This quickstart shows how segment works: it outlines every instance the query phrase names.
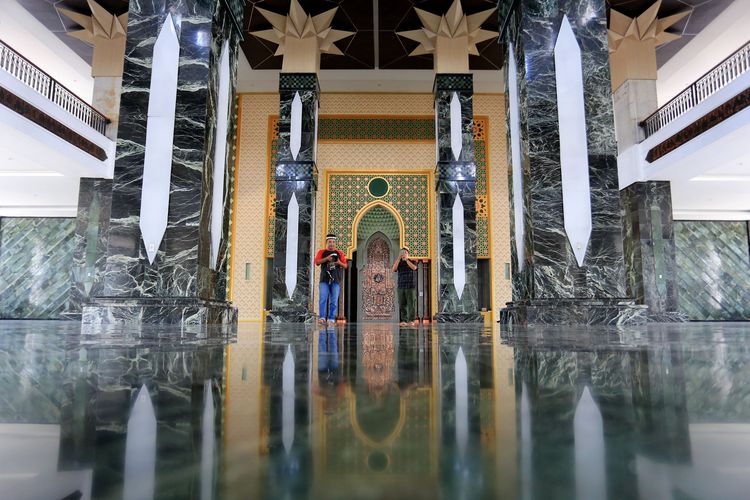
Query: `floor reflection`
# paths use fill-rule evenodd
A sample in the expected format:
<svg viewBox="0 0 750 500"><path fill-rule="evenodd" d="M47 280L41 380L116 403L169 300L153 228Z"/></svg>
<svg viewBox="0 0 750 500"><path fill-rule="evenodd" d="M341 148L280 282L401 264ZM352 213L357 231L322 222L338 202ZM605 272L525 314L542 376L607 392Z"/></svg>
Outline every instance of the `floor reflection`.
<svg viewBox="0 0 750 500"><path fill-rule="evenodd" d="M14 499L67 498L327 498L640 498L644 499L745 498L750 482L750 328L744 325L670 325L623 331L542 329L505 331L459 326L400 329L389 324L365 324L318 328L243 325L237 339L192 338L180 332L122 332L100 336L82 335L76 323L0 323L0 497Z"/></svg>

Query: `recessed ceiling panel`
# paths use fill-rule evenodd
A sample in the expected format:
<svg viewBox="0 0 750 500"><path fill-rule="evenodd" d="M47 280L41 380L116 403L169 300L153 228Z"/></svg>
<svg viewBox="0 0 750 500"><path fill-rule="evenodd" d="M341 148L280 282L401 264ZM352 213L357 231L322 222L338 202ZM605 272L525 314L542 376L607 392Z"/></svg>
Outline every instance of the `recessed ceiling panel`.
<svg viewBox="0 0 750 500"><path fill-rule="evenodd" d="M671 27L666 31L683 35L680 39L668 43L657 48L657 64L659 68L688 43L735 0L663 0L658 13L660 18L688 10L692 10L691 14ZM655 0L608 0L608 6L630 17L634 17L644 12L653 5Z"/></svg>
<svg viewBox="0 0 750 500"><path fill-rule="evenodd" d="M49 30L54 33L69 47L87 63L91 64L93 53L93 47L82 41L67 35L67 32L77 31L82 28L71 20L57 12L56 7L62 8L79 13L90 14L91 12L86 0L16 0L21 5ZM128 0L96 0L96 2L109 12L118 15L128 12ZM22 48L15 47L22 52Z"/></svg>
<svg viewBox="0 0 750 500"><path fill-rule="evenodd" d="M334 29L355 32L352 36L334 43L345 55L321 55L321 69L374 69L373 1L369 0L300 0L300 4L308 15L314 16L338 6L338 9L331 24ZM282 69L282 56L274 56L277 46L273 43L255 37L249 32L271 29L271 24L258 12L257 7L280 14L285 15L289 12L290 0L248 0L245 5L245 15L244 22L245 30L242 48L250 64L253 69Z"/></svg>
<svg viewBox="0 0 750 500"><path fill-rule="evenodd" d="M379 46L379 68L384 69L433 69L432 55L416 56L412 57L408 55L418 46L418 42L399 37L396 32L422 29L422 24L415 11L414 7L439 15L445 14L454 0L378 0ZM501 47L497 40L492 39L477 44L480 56L469 56L470 70L500 70L503 64ZM483 0L462 0L461 4L466 15L474 14L497 6L497 1ZM485 30L499 31L498 14L493 14L481 25Z"/></svg>

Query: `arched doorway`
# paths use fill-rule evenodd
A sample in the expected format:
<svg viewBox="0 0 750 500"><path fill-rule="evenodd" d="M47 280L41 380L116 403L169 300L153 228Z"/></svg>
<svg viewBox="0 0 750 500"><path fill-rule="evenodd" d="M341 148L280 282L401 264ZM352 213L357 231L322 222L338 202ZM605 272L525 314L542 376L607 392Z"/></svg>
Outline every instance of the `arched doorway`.
<svg viewBox="0 0 750 500"><path fill-rule="evenodd" d="M352 304L356 304L356 321L396 321L398 310L396 300L396 279L390 268L399 250L402 230L399 222L393 212L384 206L376 205L368 209L357 222L355 250L352 257L356 274L356 286L349 289L348 298Z"/></svg>
<svg viewBox="0 0 750 500"><path fill-rule="evenodd" d="M394 321L396 312L395 281L391 270L392 256L396 253L392 250L393 242L386 235L379 231L368 238L363 251L358 251L360 275L360 305L359 317L364 321Z"/></svg>

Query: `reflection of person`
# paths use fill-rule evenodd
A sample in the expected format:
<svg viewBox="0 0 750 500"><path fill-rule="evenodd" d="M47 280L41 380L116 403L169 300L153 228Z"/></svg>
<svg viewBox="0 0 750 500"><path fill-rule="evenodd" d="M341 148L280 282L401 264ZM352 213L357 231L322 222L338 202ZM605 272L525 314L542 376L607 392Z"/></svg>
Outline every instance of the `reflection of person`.
<svg viewBox="0 0 750 500"><path fill-rule="evenodd" d="M400 326L412 325L416 324L415 318L416 292L415 287L414 272L418 267L409 259L408 252L408 248L403 247L398 258L393 264L392 271L398 273L397 294L399 309Z"/></svg>
<svg viewBox="0 0 750 500"><path fill-rule="evenodd" d="M326 415L330 415L334 413L343 396L345 388L342 382L342 376L339 369L340 363L337 336L337 334L333 326L328 326L319 330L318 345L318 386L311 389L317 394L323 397L324 404L323 408Z"/></svg>
<svg viewBox="0 0 750 500"><path fill-rule="evenodd" d="M321 329L319 333L318 346L318 372L325 373L335 376L339 366L337 336L333 327L328 327L326 330Z"/></svg>
<svg viewBox="0 0 750 500"><path fill-rule="evenodd" d="M320 295L319 304L319 321L321 324L326 322L326 306L328 303L328 311L327 318L330 325L334 324L337 310L340 289L341 269L345 269L348 267L344 253L336 248L336 244L337 236L329 233L326 237L326 248L318 251L315 260L315 265L321 266L319 290Z"/></svg>

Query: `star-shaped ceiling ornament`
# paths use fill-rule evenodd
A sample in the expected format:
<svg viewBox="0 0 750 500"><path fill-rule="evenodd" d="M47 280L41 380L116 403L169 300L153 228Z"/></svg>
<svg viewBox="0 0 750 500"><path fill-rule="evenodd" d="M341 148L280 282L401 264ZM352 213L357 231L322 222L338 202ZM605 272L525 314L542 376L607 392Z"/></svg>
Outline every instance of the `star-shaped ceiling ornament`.
<svg viewBox="0 0 750 500"><path fill-rule="evenodd" d="M657 17L662 0L658 0L643 13L635 18L631 18L613 9L610 10L610 26L608 32L610 53L615 53L626 40L640 41L653 40L654 47L679 39L681 34L666 32L667 29L691 13L690 9L664 18Z"/></svg>
<svg viewBox="0 0 750 500"><path fill-rule="evenodd" d="M685 17L690 14L691 10L682 12L663 18L658 18L658 13L662 0L658 0L641 15L634 18L629 17L611 8L610 13L610 24L608 32L608 40L613 91L627 80L655 80L657 75L656 54L655 49L659 46L680 38L681 34L665 31Z"/></svg>
<svg viewBox="0 0 750 500"><path fill-rule="evenodd" d="M269 11L259 7L255 8L262 16L272 24L272 29L250 32L254 36L269 41L278 45L275 55L283 55L282 72L318 72L320 65L320 54L344 55L334 43L355 33L334 29L330 26L338 7L334 8L315 16L311 16L305 12L297 0L292 0L289 12L286 16Z"/></svg>
<svg viewBox="0 0 750 500"><path fill-rule="evenodd" d="M495 12L496 8L492 8L472 15L465 15L459 0L454 1L447 13L441 16L431 13L415 7L416 12L423 25L422 29L399 32L397 34L406 38L419 42L419 46L408 55L413 56L427 54L434 54L434 68L437 73L458 72L469 72L469 55L479 55L477 44L499 36L498 32L481 29L481 25Z"/></svg>
<svg viewBox="0 0 750 500"><path fill-rule="evenodd" d="M92 65L92 76L122 76L122 70L127 29L127 13L117 16L109 12L93 0L86 0L91 11L90 15L74 12L60 7L56 8L60 13L72 20L84 29L68 32L68 35L94 46L94 51Z"/></svg>

